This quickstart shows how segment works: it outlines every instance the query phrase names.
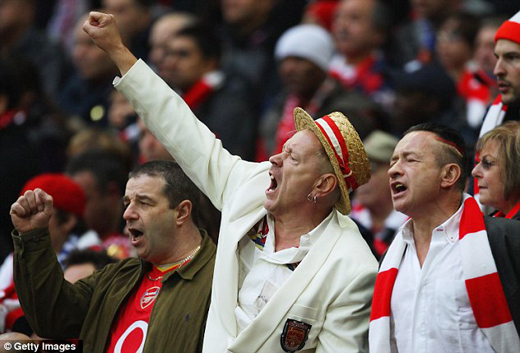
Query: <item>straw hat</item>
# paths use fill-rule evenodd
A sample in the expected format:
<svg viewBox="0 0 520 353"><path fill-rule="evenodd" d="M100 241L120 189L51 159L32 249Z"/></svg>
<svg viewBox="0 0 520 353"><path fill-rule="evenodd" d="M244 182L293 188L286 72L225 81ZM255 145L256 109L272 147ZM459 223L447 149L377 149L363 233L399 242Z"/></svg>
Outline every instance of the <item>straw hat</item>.
<svg viewBox="0 0 520 353"><path fill-rule="evenodd" d="M306 111L298 107L294 109L294 118L297 131L309 129L318 137L326 152L338 179L341 192L341 199L337 202L335 206L341 213L346 215L350 213L350 204L349 193L370 180L370 164L362 142L357 132L345 115L339 112L333 112L315 121Z"/></svg>

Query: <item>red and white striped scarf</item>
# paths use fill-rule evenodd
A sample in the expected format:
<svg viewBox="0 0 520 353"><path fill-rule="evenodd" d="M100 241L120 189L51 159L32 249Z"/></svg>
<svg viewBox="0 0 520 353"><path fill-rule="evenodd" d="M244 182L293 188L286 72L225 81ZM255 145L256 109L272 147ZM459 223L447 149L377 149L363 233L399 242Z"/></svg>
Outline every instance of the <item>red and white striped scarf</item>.
<svg viewBox="0 0 520 353"><path fill-rule="evenodd" d="M493 102L488 111L484 119L479 135L480 138L487 132L502 124L508 108L507 105L503 104L501 95L498 95Z"/></svg>
<svg viewBox="0 0 520 353"><path fill-rule="evenodd" d="M220 71L212 71L203 75L203 77L196 82L183 96L184 100L193 111L212 94L221 87L224 81L224 74Z"/></svg>
<svg viewBox="0 0 520 353"><path fill-rule="evenodd" d="M477 325L483 332L496 352L520 352L520 339L516 330L503 290L488 240L483 216L474 198L468 197L464 202L464 207L460 223L459 234L460 249L463 274L469 299ZM373 298L369 330L369 343L371 352L383 353L391 352L390 321L392 291L406 246L406 244L399 234L390 247L381 265L376 281Z"/></svg>

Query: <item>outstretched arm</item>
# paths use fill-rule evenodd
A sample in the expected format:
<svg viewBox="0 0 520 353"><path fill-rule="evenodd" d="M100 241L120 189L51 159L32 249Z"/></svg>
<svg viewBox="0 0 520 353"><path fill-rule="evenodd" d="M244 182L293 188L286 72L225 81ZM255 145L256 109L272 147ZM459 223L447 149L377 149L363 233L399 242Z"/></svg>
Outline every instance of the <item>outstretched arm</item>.
<svg viewBox="0 0 520 353"><path fill-rule="evenodd" d="M92 39L96 45L107 53L120 70L121 75L125 75L135 63L137 59L123 43L122 39L117 26L113 15L94 11L91 11L88 18L83 25L83 29Z"/></svg>

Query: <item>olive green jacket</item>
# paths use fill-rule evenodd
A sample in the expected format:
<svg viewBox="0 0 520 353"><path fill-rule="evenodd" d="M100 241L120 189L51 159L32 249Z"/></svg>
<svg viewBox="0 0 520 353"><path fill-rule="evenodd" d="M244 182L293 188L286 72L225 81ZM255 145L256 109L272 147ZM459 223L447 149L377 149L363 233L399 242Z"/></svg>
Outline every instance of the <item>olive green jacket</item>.
<svg viewBox="0 0 520 353"><path fill-rule="evenodd" d="M140 281L146 270L151 264L137 258L129 258L108 266L73 285L64 280L62 271L50 244L50 237L47 229L40 229L20 236L15 230L12 235L15 246L14 259L14 280L21 305L31 326L39 336L53 339L78 338L83 340L84 352L105 352L110 336L111 326L125 300ZM204 331L210 300L211 288L215 256L215 246L209 237L203 232L202 246L199 253L190 263L178 270L164 277L163 285L154 305L149 324L143 352L174 352L184 353L201 351Z"/></svg>

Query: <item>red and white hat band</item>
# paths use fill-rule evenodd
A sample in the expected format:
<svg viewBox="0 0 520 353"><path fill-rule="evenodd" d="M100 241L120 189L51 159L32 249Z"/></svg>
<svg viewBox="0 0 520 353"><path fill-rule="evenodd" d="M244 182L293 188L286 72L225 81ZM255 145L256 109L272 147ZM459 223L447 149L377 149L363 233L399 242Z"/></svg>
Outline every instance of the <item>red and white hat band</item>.
<svg viewBox="0 0 520 353"><path fill-rule="evenodd" d="M495 42L500 39L504 39L512 41L520 44L520 11L511 18L503 23L497 31L495 38Z"/></svg>
<svg viewBox="0 0 520 353"><path fill-rule="evenodd" d="M323 134L332 148L341 170L349 192L359 187L349 166L348 153L348 149L345 141L339 129L333 120L327 115L315 121L316 124Z"/></svg>

